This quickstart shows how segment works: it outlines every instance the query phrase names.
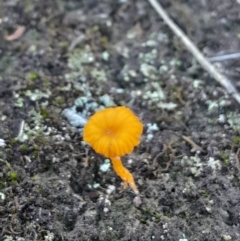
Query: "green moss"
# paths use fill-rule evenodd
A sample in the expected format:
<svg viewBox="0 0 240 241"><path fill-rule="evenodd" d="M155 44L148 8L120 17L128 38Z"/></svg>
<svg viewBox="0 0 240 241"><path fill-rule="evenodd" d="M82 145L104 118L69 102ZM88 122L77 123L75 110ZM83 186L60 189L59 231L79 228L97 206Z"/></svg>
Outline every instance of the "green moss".
<svg viewBox="0 0 240 241"><path fill-rule="evenodd" d="M32 178L33 181L37 181L39 178L39 176L38 175L34 175Z"/></svg>
<svg viewBox="0 0 240 241"><path fill-rule="evenodd" d="M189 213L185 212L184 215L185 219L188 220L190 219L190 217Z"/></svg>
<svg viewBox="0 0 240 241"><path fill-rule="evenodd" d="M24 144L20 146L20 150L25 152L26 150L27 152L28 146L29 145Z"/></svg>
<svg viewBox="0 0 240 241"><path fill-rule="evenodd" d="M16 139L12 138L11 140L10 138L10 142L9 140L10 145L14 145L17 141Z"/></svg>
<svg viewBox="0 0 240 241"><path fill-rule="evenodd" d="M12 170L9 174L9 177L10 181L17 181L18 177L18 176L17 172L13 171Z"/></svg>
<svg viewBox="0 0 240 241"><path fill-rule="evenodd" d="M224 165L226 165L226 167L229 163L229 156L226 152L222 152L220 155L223 161Z"/></svg>
<svg viewBox="0 0 240 241"><path fill-rule="evenodd" d="M68 49L68 43L66 41L62 41L61 43L60 41L60 46L64 52L65 51Z"/></svg>
<svg viewBox="0 0 240 241"><path fill-rule="evenodd" d="M47 141L46 138L42 137L39 137L39 140L40 144L45 145L46 145Z"/></svg>
<svg viewBox="0 0 240 241"><path fill-rule="evenodd" d="M65 98L61 96L57 96L55 99L55 102L60 106L62 106L65 102Z"/></svg>
<svg viewBox="0 0 240 241"><path fill-rule="evenodd" d="M38 74L33 72L27 74L29 75L27 76L28 78L29 79L33 81L37 79L38 78Z"/></svg>
<svg viewBox="0 0 240 241"><path fill-rule="evenodd" d="M38 157L39 153L39 151L37 150L33 152L33 156L34 158Z"/></svg>
<svg viewBox="0 0 240 241"><path fill-rule="evenodd" d="M54 23L55 22L52 22L48 25L50 29L55 29L56 27Z"/></svg>
<svg viewBox="0 0 240 241"><path fill-rule="evenodd" d="M200 190L199 193L201 196L205 196L205 197L209 195L207 190Z"/></svg>
<svg viewBox="0 0 240 241"><path fill-rule="evenodd" d="M162 214L166 217L170 218L170 213L166 212L165 212Z"/></svg>
<svg viewBox="0 0 240 241"><path fill-rule="evenodd" d="M48 113L46 109L41 109L40 112L41 116L42 114L43 119L47 119L48 117Z"/></svg>
<svg viewBox="0 0 240 241"><path fill-rule="evenodd" d="M106 45L108 44L108 39L106 37L102 37L101 40L101 44L105 46Z"/></svg>
<svg viewBox="0 0 240 241"><path fill-rule="evenodd" d="M41 193L42 191L42 189L39 185L36 189L37 194L38 193Z"/></svg>
<svg viewBox="0 0 240 241"><path fill-rule="evenodd" d="M175 182L177 181L178 172L170 172L169 174L171 179Z"/></svg>
<svg viewBox="0 0 240 241"><path fill-rule="evenodd" d="M155 220L153 220L157 223L161 220L161 216L158 212L156 215L155 213Z"/></svg>
<svg viewBox="0 0 240 241"><path fill-rule="evenodd" d="M0 181L0 189L2 189L6 187L6 183L4 181Z"/></svg>
<svg viewBox="0 0 240 241"><path fill-rule="evenodd" d="M92 27L92 30L95 32L99 31L99 26L96 25Z"/></svg>
<svg viewBox="0 0 240 241"><path fill-rule="evenodd" d="M234 141L232 142L236 145L239 144L240 140L240 137L238 136L234 136L232 141Z"/></svg>
<svg viewBox="0 0 240 241"><path fill-rule="evenodd" d="M142 218L141 217L140 222L143 224L148 224L147 221L148 220L146 220Z"/></svg>

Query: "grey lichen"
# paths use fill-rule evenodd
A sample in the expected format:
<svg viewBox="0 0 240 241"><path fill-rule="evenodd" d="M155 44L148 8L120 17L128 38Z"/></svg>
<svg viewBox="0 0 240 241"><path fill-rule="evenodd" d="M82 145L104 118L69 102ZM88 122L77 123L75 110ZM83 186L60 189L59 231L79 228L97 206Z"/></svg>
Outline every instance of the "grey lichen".
<svg viewBox="0 0 240 241"><path fill-rule="evenodd" d="M144 77L149 78L155 80L157 79L157 70L155 66L145 63L144 63L140 65L140 71L143 75Z"/></svg>

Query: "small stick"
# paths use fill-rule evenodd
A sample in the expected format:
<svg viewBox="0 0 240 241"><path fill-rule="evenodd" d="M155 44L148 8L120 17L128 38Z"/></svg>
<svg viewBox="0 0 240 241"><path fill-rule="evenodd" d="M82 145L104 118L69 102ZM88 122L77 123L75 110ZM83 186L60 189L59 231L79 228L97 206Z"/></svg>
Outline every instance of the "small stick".
<svg viewBox="0 0 240 241"><path fill-rule="evenodd" d="M236 166L239 172L240 172L240 165L238 155L239 157L240 148L238 148L236 155L235 153Z"/></svg>
<svg viewBox="0 0 240 241"><path fill-rule="evenodd" d="M198 145L188 137L183 135L182 134L182 138L192 146L191 152L202 151L200 152L205 152L202 147L201 147Z"/></svg>
<svg viewBox="0 0 240 241"><path fill-rule="evenodd" d="M239 58L240 58L240 52L236 53L228 54L216 56L208 58L209 61L212 62L216 62L228 60Z"/></svg>
<svg viewBox="0 0 240 241"><path fill-rule="evenodd" d="M148 0L149 2L156 11L166 23L172 30L181 40L185 45L186 47L192 54L203 68L218 82L227 90L230 95L232 95L235 100L240 104L240 96L236 89L228 79L217 71L214 67L204 56L196 46L173 21L159 3L155 0Z"/></svg>

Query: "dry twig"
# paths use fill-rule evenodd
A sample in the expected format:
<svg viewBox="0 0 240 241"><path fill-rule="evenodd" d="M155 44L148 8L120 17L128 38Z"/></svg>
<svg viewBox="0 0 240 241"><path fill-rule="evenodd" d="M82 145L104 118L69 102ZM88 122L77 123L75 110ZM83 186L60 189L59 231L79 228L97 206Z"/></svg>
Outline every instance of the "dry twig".
<svg viewBox="0 0 240 241"><path fill-rule="evenodd" d="M6 40L8 41L12 41L17 39L21 37L25 31L25 27L23 26L18 26L18 27L14 33L5 37Z"/></svg>
<svg viewBox="0 0 240 241"><path fill-rule="evenodd" d="M157 1L158 0L148 0L152 6L161 17L172 30L181 40L185 45L186 47L192 54L203 68L218 82L227 90L230 95L232 95L235 100L240 104L240 96L236 89L230 81L225 76L218 72L210 62L204 56L196 46L173 21L162 7Z"/></svg>
<svg viewBox="0 0 240 241"><path fill-rule="evenodd" d="M239 172L240 172L240 164L238 156L239 156L240 148L238 148L236 155L235 153L236 166Z"/></svg>
<svg viewBox="0 0 240 241"><path fill-rule="evenodd" d="M188 137L183 135L181 137L192 146L191 152L202 151L200 152L205 152L202 147L201 147L198 145Z"/></svg>
<svg viewBox="0 0 240 241"><path fill-rule="evenodd" d="M157 167L153 172L154 175L156 176L158 171L165 172L169 170L169 168L175 157L176 150L172 148L172 143L171 140L168 144L164 144L163 151L157 154L153 161L153 165L155 168L155 166ZM157 162L157 159L161 156L167 152L168 151L170 151L169 155L169 159L167 163L166 164L165 168L161 167Z"/></svg>

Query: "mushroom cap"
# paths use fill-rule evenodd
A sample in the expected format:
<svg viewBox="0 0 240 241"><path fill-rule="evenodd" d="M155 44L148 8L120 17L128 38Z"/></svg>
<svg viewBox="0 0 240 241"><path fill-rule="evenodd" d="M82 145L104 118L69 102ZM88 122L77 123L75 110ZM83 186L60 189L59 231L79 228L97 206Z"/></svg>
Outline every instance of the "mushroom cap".
<svg viewBox="0 0 240 241"><path fill-rule="evenodd" d="M110 158L112 157L121 156L128 154L132 152L134 147L140 143L140 139L143 129L143 125L140 121L138 117L127 107L122 106L120 107L113 107L104 109L97 112L91 117L85 126L83 132L83 140L92 146L93 149L98 153Z"/></svg>

